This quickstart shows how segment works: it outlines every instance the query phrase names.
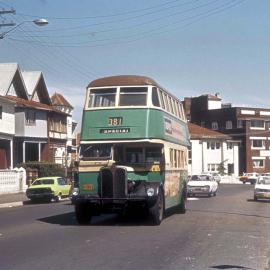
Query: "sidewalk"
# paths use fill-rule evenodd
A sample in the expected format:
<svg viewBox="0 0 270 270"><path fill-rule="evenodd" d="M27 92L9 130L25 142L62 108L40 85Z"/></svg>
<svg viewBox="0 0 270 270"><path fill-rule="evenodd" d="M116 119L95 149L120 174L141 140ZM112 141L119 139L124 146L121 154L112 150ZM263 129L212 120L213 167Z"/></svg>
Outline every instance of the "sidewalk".
<svg viewBox="0 0 270 270"><path fill-rule="evenodd" d="M0 208L6 207L17 206L22 205L24 201L28 200L25 194L26 193L14 193L16 194L11 193L9 194L4 194L0 195Z"/></svg>

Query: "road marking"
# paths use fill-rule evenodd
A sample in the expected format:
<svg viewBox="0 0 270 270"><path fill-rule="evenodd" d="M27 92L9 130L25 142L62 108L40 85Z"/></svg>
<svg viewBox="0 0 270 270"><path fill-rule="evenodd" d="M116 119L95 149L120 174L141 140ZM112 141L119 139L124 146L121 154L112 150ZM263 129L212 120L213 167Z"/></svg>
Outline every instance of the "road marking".
<svg viewBox="0 0 270 270"><path fill-rule="evenodd" d="M191 198L187 198L188 201L195 201L200 199L198 198L193 198L195 197Z"/></svg>

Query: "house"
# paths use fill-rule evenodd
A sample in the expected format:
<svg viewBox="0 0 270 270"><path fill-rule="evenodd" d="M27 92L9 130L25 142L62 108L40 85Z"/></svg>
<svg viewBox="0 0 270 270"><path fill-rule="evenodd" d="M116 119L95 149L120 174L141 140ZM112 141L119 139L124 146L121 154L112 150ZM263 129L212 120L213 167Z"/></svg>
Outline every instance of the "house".
<svg viewBox="0 0 270 270"><path fill-rule="evenodd" d="M13 144L15 133L15 102L9 100L9 99L0 96L0 169L14 168L13 167Z"/></svg>
<svg viewBox="0 0 270 270"><path fill-rule="evenodd" d="M256 172L261 173L270 171L270 109L262 108L240 107L234 107L230 104L222 104L222 100L216 95L203 95L191 99L189 110L190 110L190 121L203 127L229 135L234 140L240 141L239 150L239 171L241 175L244 172Z"/></svg>
<svg viewBox="0 0 270 270"><path fill-rule="evenodd" d="M72 118L73 106L66 100L62 94L58 93L54 93L51 97L52 106L57 110L62 112L62 113L66 115L66 119L62 118L63 119L59 121L62 123L65 123L66 127L65 126L66 134L66 147L70 148L69 153L65 153L67 160L65 160L67 166L71 166L70 165L72 161L72 156L70 152L71 152L73 147L72 146L72 141L75 137L75 134L74 134L77 124ZM66 151L66 148L65 149L61 148L63 149L61 150L56 153L58 158L59 159L54 162L59 162L61 158L61 155L63 155L63 151ZM52 138L56 139L56 137L54 136L50 136L51 140ZM75 152L76 150L77 149L73 149ZM49 135L51 134L50 132Z"/></svg>
<svg viewBox="0 0 270 270"><path fill-rule="evenodd" d="M198 174L204 172L218 172L220 169L220 167L224 167L226 173L231 175L238 176L239 174L238 146L239 142L234 140L229 136L213 130L201 127L192 123L188 123L190 138L191 146L189 150L188 171L190 175L194 174Z"/></svg>
<svg viewBox="0 0 270 270"><path fill-rule="evenodd" d="M14 119L9 121L9 125L5 121L5 125L0 125L0 157L3 157L2 167L11 167L25 161L51 161L67 165L66 147L68 140L72 141L71 135L73 126L72 117L72 111L73 107L69 104L69 108L64 110L52 104L42 72L38 71L22 71L17 63L8 63L6 64L0 64L0 106L3 110L3 117L7 117L6 111L9 110L9 119ZM11 154L13 148L13 155Z"/></svg>

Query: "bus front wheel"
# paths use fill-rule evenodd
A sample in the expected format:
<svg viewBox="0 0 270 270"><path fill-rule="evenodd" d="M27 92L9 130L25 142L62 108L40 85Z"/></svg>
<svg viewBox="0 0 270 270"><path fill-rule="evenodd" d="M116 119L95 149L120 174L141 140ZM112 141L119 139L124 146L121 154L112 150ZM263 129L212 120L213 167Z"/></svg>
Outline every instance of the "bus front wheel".
<svg viewBox="0 0 270 270"><path fill-rule="evenodd" d="M75 205L75 212L77 221L80 225L84 225L88 224L91 220L92 214L91 216L91 211L90 206L86 203L80 203Z"/></svg>
<svg viewBox="0 0 270 270"><path fill-rule="evenodd" d="M161 221L162 222L164 215L164 207L165 209L164 202L164 196L163 191L160 187L159 190L157 198L155 204L151 207L149 208L149 212L151 220L154 226L155 225L160 225Z"/></svg>

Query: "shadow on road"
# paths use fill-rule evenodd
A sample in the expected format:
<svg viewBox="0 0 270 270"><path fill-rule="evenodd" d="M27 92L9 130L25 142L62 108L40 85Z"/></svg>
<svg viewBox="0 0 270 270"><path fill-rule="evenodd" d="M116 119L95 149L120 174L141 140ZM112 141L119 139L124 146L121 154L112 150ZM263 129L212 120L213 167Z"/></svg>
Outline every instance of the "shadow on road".
<svg viewBox="0 0 270 270"><path fill-rule="evenodd" d="M216 266L212 266L209 268L216 269L235 269L250 270L255 270L254 268L244 267L246 266L231 265L218 265Z"/></svg>
<svg viewBox="0 0 270 270"><path fill-rule="evenodd" d="M94 216L88 226L153 226L153 225L150 220L146 217L142 215L136 215L120 216L116 214L105 214L98 216ZM81 226L77 223L76 219L75 214L74 212L68 212L70 213L61 214L38 219L38 221L47 223L52 224L64 226ZM170 217L171 215L176 214L173 210L166 212L165 219Z"/></svg>
<svg viewBox="0 0 270 270"><path fill-rule="evenodd" d="M256 201L253 199L247 199L247 202L260 203L270 203L270 200L268 199L260 199Z"/></svg>

